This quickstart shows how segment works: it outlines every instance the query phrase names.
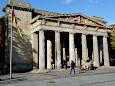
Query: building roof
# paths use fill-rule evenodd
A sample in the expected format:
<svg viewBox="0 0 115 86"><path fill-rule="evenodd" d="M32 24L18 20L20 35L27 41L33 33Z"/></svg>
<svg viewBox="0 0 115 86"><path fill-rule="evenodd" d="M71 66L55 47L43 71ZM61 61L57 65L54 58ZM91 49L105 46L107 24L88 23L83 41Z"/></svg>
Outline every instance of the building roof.
<svg viewBox="0 0 115 86"><path fill-rule="evenodd" d="M113 28L114 31L115 29L115 24L114 24L109 25Z"/></svg>
<svg viewBox="0 0 115 86"><path fill-rule="evenodd" d="M81 16L90 20L91 21L92 21L102 26L109 28L111 28L111 27L107 25L104 21L103 19L103 21L100 19L95 17L94 19L94 17L90 17L85 15L81 13L74 13L72 14L62 14L54 16L48 16L48 18L57 18L66 17L71 16L69 17L75 16L73 17L77 16Z"/></svg>
<svg viewBox="0 0 115 86"><path fill-rule="evenodd" d="M39 17L41 16L38 16L33 19L32 20L30 23L32 24L38 20L45 20L50 21L61 22L65 23L72 24L80 25L93 27L97 27L105 29L105 26L101 26L89 24L79 23L74 21L70 21L60 20L54 18L50 18L43 16ZM106 29L112 29L112 27L106 27Z"/></svg>

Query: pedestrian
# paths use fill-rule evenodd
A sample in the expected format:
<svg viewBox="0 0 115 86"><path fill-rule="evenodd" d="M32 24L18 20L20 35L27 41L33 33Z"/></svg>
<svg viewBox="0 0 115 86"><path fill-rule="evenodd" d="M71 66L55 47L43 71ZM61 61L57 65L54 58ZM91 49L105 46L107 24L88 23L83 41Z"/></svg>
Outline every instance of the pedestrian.
<svg viewBox="0 0 115 86"><path fill-rule="evenodd" d="M75 76L75 62L73 61L71 61L71 68L70 73L71 75L73 70L74 74Z"/></svg>

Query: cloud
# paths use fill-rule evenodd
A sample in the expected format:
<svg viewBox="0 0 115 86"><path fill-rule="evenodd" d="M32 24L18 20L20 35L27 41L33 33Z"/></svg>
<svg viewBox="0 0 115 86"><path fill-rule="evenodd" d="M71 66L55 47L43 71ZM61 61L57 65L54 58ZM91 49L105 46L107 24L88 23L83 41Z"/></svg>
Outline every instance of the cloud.
<svg viewBox="0 0 115 86"><path fill-rule="evenodd" d="M96 3L97 5L98 1L99 0L89 0L90 3Z"/></svg>
<svg viewBox="0 0 115 86"><path fill-rule="evenodd" d="M66 4L70 4L73 0L64 0L63 3Z"/></svg>
<svg viewBox="0 0 115 86"><path fill-rule="evenodd" d="M86 0L89 2L85 5L87 9L88 8L89 8L93 6L94 5L95 5L99 4L99 0Z"/></svg>

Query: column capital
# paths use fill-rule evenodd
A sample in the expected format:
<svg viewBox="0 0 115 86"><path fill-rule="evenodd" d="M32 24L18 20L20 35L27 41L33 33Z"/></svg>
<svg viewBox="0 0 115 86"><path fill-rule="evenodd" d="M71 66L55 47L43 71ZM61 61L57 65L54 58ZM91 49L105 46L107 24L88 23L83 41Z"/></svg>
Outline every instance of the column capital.
<svg viewBox="0 0 115 86"><path fill-rule="evenodd" d="M86 33L82 33L82 35L88 35Z"/></svg>
<svg viewBox="0 0 115 86"><path fill-rule="evenodd" d="M94 36L98 37L98 35L97 34L93 34L93 38Z"/></svg>
<svg viewBox="0 0 115 86"><path fill-rule="evenodd" d="M46 31L44 29L40 29L39 31Z"/></svg>
<svg viewBox="0 0 115 86"><path fill-rule="evenodd" d="M102 36L106 38L109 36L107 35Z"/></svg>
<svg viewBox="0 0 115 86"><path fill-rule="evenodd" d="M69 34L73 34L74 35L76 33L70 32L69 33Z"/></svg>
<svg viewBox="0 0 115 86"><path fill-rule="evenodd" d="M60 33L61 32L57 30L54 32L56 32Z"/></svg>

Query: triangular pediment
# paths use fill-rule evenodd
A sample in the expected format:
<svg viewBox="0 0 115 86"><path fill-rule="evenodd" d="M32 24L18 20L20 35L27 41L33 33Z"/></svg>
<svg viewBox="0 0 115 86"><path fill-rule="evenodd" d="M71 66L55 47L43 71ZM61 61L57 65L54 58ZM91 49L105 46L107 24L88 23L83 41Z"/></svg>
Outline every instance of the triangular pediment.
<svg viewBox="0 0 115 86"><path fill-rule="evenodd" d="M101 22L96 20L97 19L94 20L93 18L80 14L77 16L72 20L70 21L76 21L74 22L85 24L94 25L101 26L105 26L105 24Z"/></svg>
<svg viewBox="0 0 115 86"><path fill-rule="evenodd" d="M95 19L87 16L83 14L62 14L57 16L51 17L56 19L63 20L73 22L73 21L78 23L91 25L102 26L106 26L106 24Z"/></svg>

